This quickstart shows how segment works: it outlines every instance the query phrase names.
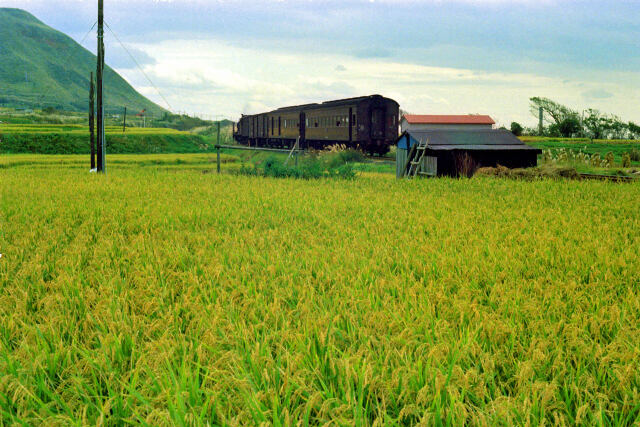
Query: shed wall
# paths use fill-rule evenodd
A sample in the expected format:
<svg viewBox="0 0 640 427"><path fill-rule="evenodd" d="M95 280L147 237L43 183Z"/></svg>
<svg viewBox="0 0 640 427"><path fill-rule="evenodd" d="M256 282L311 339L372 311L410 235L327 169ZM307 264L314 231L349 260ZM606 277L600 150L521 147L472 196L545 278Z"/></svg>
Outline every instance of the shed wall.
<svg viewBox="0 0 640 427"><path fill-rule="evenodd" d="M437 167L438 161L437 157L433 156L429 156L425 155L422 160L421 169L420 167L419 172L424 172L432 176L437 176ZM404 175L405 168L408 154L408 150L398 148L396 152L396 177L401 179Z"/></svg>
<svg viewBox="0 0 640 427"><path fill-rule="evenodd" d="M408 153L408 151L404 149L398 148L396 152L396 177L398 178L402 178L404 173L404 168L406 164Z"/></svg>

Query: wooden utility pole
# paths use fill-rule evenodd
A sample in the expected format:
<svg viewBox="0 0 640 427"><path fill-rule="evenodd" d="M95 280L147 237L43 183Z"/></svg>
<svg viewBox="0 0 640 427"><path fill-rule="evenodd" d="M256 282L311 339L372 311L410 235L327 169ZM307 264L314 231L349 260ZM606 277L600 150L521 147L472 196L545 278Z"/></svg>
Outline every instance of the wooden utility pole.
<svg viewBox="0 0 640 427"><path fill-rule="evenodd" d="M126 122L127 112L127 108L125 105L124 110L123 127L123 133L125 133L126 129Z"/></svg>
<svg viewBox="0 0 640 427"><path fill-rule="evenodd" d="M106 173L106 151L104 123L103 83L104 59L104 9L103 0L98 0L98 29L97 35L98 39L97 76L97 149L98 153L97 170L102 173Z"/></svg>
<svg viewBox="0 0 640 427"><path fill-rule="evenodd" d="M217 127L217 145L220 145L220 120L218 120Z"/></svg>
<svg viewBox="0 0 640 427"><path fill-rule="evenodd" d="M96 167L96 157L95 134L95 122L95 87L93 73L92 71L90 78L89 116L90 145L91 159L91 170L94 170Z"/></svg>

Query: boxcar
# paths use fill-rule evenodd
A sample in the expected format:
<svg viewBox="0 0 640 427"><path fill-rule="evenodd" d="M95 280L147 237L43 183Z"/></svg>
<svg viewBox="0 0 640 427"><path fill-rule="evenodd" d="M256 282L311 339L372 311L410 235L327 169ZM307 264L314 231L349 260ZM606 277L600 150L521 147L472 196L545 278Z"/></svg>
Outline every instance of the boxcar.
<svg viewBox="0 0 640 427"><path fill-rule="evenodd" d="M242 116L233 135L237 142L253 146L291 148L299 138L301 148L322 149L329 146L339 144L354 148L358 148L373 154L385 154L398 137L399 107L397 101L377 95L280 108L276 110L259 114Z"/></svg>

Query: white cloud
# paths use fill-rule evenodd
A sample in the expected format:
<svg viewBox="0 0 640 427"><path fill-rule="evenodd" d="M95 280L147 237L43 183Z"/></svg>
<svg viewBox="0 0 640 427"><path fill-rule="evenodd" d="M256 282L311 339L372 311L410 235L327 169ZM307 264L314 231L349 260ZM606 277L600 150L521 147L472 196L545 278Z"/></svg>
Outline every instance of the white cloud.
<svg viewBox="0 0 640 427"><path fill-rule="evenodd" d="M640 102L639 89L626 87L629 78L639 79L637 73L611 81L596 81L554 78L528 73L483 72L464 69L408 64L381 59L364 59L341 55L315 55L300 53L293 54L240 48L215 40L199 41L175 40L154 45L136 44L135 48L146 52L156 62L145 66L145 70L177 110L196 112L209 115L222 114L230 118L236 118L242 113L253 113L295 104L377 93L396 99L405 110L417 113L484 113L492 115L499 123L507 125L513 120L527 124L536 121L529 113L528 99L533 96L547 96L578 109L584 105L583 94L611 94L611 97L591 96L590 105L632 119ZM151 98L162 101L134 70L124 70L125 76Z"/></svg>

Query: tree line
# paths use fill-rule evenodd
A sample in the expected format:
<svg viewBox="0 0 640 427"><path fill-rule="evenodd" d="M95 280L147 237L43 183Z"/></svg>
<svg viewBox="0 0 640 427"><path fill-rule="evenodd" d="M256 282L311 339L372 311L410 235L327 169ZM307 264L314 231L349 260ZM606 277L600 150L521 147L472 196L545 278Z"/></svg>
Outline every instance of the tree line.
<svg viewBox="0 0 640 427"><path fill-rule="evenodd" d="M516 136L524 135L558 137L570 138L575 137L581 137L595 139L640 139L640 126L632 122L624 122L616 115L604 113L596 109L587 109L581 113L566 106L544 97L534 97L530 99L531 113L538 119L541 108L543 116L543 127L525 128L517 122L511 123L511 130Z"/></svg>

